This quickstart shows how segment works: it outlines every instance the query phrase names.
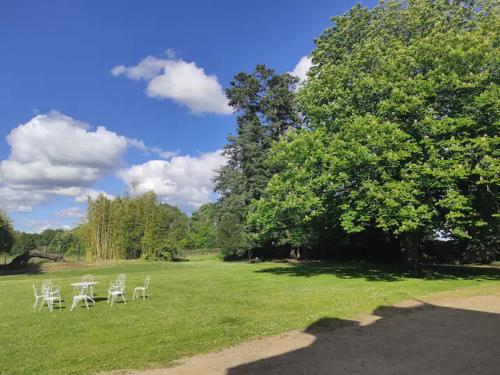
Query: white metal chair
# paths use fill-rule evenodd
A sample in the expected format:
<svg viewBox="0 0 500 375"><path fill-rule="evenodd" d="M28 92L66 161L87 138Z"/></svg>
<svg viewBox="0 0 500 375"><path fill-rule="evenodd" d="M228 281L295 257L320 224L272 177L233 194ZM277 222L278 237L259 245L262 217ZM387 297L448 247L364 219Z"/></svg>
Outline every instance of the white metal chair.
<svg viewBox="0 0 500 375"><path fill-rule="evenodd" d="M48 279L42 282L42 289L44 289L44 288L49 290L51 295L58 294L60 294L60 287L54 285L52 280Z"/></svg>
<svg viewBox="0 0 500 375"><path fill-rule="evenodd" d="M87 289L89 288L83 287L78 288L74 288L75 293L72 304L71 311L72 311L80 301L84 302L87 308L88 309L89 309L88 300L90 298L88 294L87 293Z"/></svg>
<svg viewBox="0 0 500 375"><path fill-rule="evenodd" d="M42 302L41 302L39 310L41 310L46 301L48 307L50 311L54 311L53 310L54 301L58 301L60 310L61 308L62 310L60 291L59 287L53 285L51 280L47 280L42 283L41 294L41 298ZM34 288L35 292L36 294L36 288ZM35 307L37 302L35 301Z"/></svg>
<svg viewBox="0 0 500 375"><path fill-rule="evenodd" d="M125 283L124 279L120 279L120 280L116 282L112 282L109 289L108 290L108 299L107 303L109 304L111 301L111 306L113 306L114 302L118 296L121 296L125 304L126 304L125 293Z"/></svg>
<svg viewBox="0 0 500 375"><path fill-rule="evenodd" d="M42 290L44 287L48 287L51 288L53 285L53 281L49 279L45 280L43 280L42 283Z"/></svg>
<svg viewBox="0 0 500 375"><path fill-rule="evenodd" d="M38 294L38 291L35 285L36 284L32 284L34 292L35 302L33 306L33 309L35 309L37 305L39 300L44 296L40 294Z"/></svg>
<svg viewBox="0 0 500 375"><path fill-rule="evenodd" d="M87 274L82 277L82 282L93 282L94 280L94 279L93 275L89 274ZM94 298L93 287L92 285L88 287L87 292L88 290L88 295L92 298Z"/></svg>
<svg viewBox="0 0 500 375"><path fill-rule="evenodd" d="M134 300L137 294L138 297L140 297L139 293L142 292L142 296L144 300L146 298L146 294L149 298L149 294L146 292L150 282L150 276L146 276L144 282L143 286L137 287L134 290L133 296L132 300Z"/></svg>

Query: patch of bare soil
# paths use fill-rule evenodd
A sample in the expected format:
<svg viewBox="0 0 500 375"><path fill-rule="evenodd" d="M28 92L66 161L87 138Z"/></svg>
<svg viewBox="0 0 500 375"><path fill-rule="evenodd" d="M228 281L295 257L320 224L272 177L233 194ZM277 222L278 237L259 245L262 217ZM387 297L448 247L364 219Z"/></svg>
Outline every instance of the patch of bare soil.
<svg viewBox="0 0 500 375"><path fill-rule="evenodd" d="M359 316L349 320L343 320L327 318L321 319L303 331L293 331L270 337L250 341L216 352L181 359L170 368L143 370L124 370L111 373L115 375L163 375L226 374L230 375L251 374L420 374L452 375L461 374L500 374L500 285L479 288L471 288L435 294L420 300L409 300L393 306L378 307L372 314Z"/></svg>

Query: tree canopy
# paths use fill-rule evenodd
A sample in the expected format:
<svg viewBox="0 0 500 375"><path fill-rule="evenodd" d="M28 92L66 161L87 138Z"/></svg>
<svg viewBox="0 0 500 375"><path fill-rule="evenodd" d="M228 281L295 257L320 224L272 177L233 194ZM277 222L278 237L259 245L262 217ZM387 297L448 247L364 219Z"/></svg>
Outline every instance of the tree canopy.
<svg viewBox="0 0 500 375"><path fill-rule="evenodd" d="M357 5L344 15L333 18L333 25L321 35L312 54L313 64L306 83L298 93L298 108L305 118L306 128L286 134L270 151L269 164L279 172L271 178L260 199L253 200L249 221L258 242L274 240L294 246L314 247L319 240L336 232L357 233L376 228L400 239L410 261L415 265L419 243L424 236L441 236L479 242L498 235L498 194L500 158L498 135L499 117L499 10L496 1L453 2L447 1L411 0L382 2L372 9Z"/></svg>
<svg viewBox="0 0 500 375"><path fill-rule="evenodd" d="M251 201L259 198L273 172L265 162L272 144L276 140L287 131L300 125L300 118L295 110L294 105L295 90L298 80L286 72L280 75L263 65L257 65L253 73L238 73L226 91L230 104L238 114L236 135L228 137L228 142L224 149L224 154L228 158L228 162L219 172L216 178L216 190L220 196L218 203L219 211L219 240L223 251L227 254L238 254L252 247L246 228L246 219L248 207Z"/></svg>

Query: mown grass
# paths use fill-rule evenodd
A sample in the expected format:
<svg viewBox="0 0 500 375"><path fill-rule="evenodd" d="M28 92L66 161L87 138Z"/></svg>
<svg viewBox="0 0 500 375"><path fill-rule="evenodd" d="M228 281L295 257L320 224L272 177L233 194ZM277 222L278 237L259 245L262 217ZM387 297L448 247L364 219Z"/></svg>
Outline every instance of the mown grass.
<svg viewBox="0 0 500 375"><path fill-rule="evenodd" d="M251 337L269 335L292 329L302 328L324 317L346 318L362 312L369 312L381 305L390 305L398 301L439 291L498 282L500 275L497 271L477 270L467 271L450 269L427 272L423 278L413 278L395 269L360 263L314 263L298 265L263 263L223 262L212 256L197 256L189 261L170 263L123 262L59 271L48 269L47 273L11 275L0 275L0 374L83 374L122 368L140 368L166 366L179 357L212 350L237 343ZM96 287L97 297L104 298L107 285L120 273L126 273L129 299L134 286L141 284L145 275L151 275L150 299L118 304L112 308L101 298L88 312L84 307L69 311L72 293L70 283L77 281L86 273L92 273L100 284ZM31 282L38 284L49 278L62 287L64 310L50 313L45 307L42 311L32 310L33 296Z"/></svg>

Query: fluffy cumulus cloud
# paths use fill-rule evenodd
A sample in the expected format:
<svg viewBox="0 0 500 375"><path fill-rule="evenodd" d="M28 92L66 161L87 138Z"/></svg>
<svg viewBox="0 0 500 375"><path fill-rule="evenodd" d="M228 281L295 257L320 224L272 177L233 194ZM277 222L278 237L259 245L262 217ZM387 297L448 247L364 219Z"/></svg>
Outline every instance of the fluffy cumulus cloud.
<svg viewBox="0 0 500 375"><path fill-rule="evenodd" d="M0 161L0 207L10 212L25 213L31 212L33 207L45 203L51 196L63 196L74 197L77 203L85 203L89 197L94 198L101 194L111 198L114 197L102 191L95 190L91 186L106 174L114 172L123 166L122 158L130 146L142 152L155 155L161 158L168 159L177 154L157 147L148 147L142 140L124 137L101 126L94 128L88 124L54 111L47 114L39 114L27 122L11 130L7 137L7 141L10 147L10 157L6 160Z"/></svg>
<svg viewBox="0 0 500 375"><path fill-rule="evenodd" d="M312 65L312 60L310 56L303 56L299 61L292 72L289 72L294 76L298 77L301 83L306 81L307 77L307 73L311 67Z"/></svg>
<svg viewBox="0 0 500 375"><path fill-rule="evenodd" d="M0 181L5 185L14 189L52 191L56 194L65 194L65 190L71 195L70 189L89 185L99 179L107 172L114 169L121 164L121 159L127 148L128 143L126 138L108 130L104 127L99 127L94 131L90 130L90 126L57 112L52 112L48 114L36 116L26 123L19 126L11 131L7 137L7 141L11 148L9 159L0 162Z"/></svg>
<svg viewBox="0 0 500 375"><path fill-rule="evenodd" d="M233 111L216 76L206 74L203 68L198 67L195 62L187 62L181 59L175 58L174 54L170 49L164 58L149 56L134 66L127 67L123 65L115 66L110 72L115 76L123 75L132 80L143 80L147 83L146 92L148 96L165 99L170 99L189 108L192 112L197 113L231 114Z"/></svg>
<svg viewBox="0 0 500 375"><path fill-rule="evenodd" d="M127 139L129 146L133 147L145 153L150 154L154 154L161 158L168 159L178 154L174 151L166 151L158 147L152 147L145 145L144 141L138 139L132 138L127 138Z"/></svg>
<svg viewBox="0 0 500 375"><path fill-rule="evenodd" d="M100 193L110 198L115 198L104 191L93 189L94 184L106 175L117 174L126 183L140 192L151 190L155 191L163 201L176 205L187 211L191 211L212 199L214 171L226 162L220 151L201 154L197 156L181 156L176 153L148 146L141 140L120 135L101 126L94 127L57 112L37 115L27 122L11 130L7 137L10 153L8 159L0 161L0 208L12 213L29 213L36 207L49 201L54 197L71 197L77 205L86 203L89 197L96 198ZM29 230L36 231L66 222L71 219L81 218L85 215L78 207L53 212L56 221L33 223ZM127 168L123 165L123 156L131 147L148 154L155 155L157 159Z"/></svg>
<svg viewBox="0 0 500 375"><path fill-rule="evenodd" d="M3 209L9 212L20 213L28 213L32 211L33 207L40 204L45 202L47 198L46 194L42 193L42 192L18 190L13 189L6 186L0 186L0 209Z"/></svg>
<svg viewBox="0 0 500 375"><path fill-rule="evenodd" d="M176 156L169 160L152 160L143 164L130 167L131 168L121 170L118 174L129 186L133 186L140 192L152 190L164 201L178 206L187 211L191 211L199 207L200 205L209 201L213 190L213 179L216 171L227 161L220 151L206 153L196 156Z"/></svg>

